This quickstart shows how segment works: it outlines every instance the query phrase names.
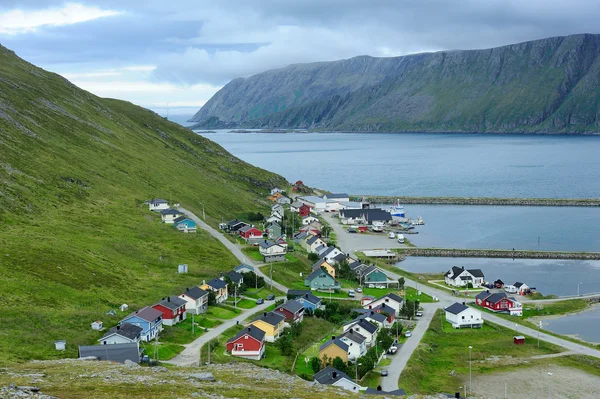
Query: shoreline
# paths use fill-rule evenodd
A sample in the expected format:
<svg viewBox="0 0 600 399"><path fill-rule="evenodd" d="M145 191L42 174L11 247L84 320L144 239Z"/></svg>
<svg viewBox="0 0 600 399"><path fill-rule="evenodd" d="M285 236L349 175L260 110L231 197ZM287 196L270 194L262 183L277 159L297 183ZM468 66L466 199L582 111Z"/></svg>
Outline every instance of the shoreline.
<svg viewBox="0 0 600 399"><path fill-rule="evenodd" d="M586 308L579 311L570 312L562 314L557 315L541 316L536 316L523 320L538 326L540 321L553 320L559 319L570 315L574 315L592 311L594 311L600 307L600 302L591 302ZM543 329L553 334L562 335L583 342L594 345L600 345L600 338L596 341L589 341L582 338L576 334L561 334L544 327Z"/></svg>
<svg viewBox="0 0 600 399"><path fill-rule="evenodd" d="M554 207L558 206L581 207L600 207L600 198L505 198L483 197L431 197L397 196L356 195L351 195L351 198L362 198L367 200L372 203L383 204L392 204L398 202L402 204L449 205L458 205L513 206L543 206Z"/></svg>
<svg viewBox="0 0 600 399"><path fill-rule="evenodd" d="M474 258L494 258L517 259L553 259L576 260L600 260L600 252L576 252L554 251L539 251L517 250L476 249L424 248L410 247L412 248L396 249L395 252L405 256L430 257Z"/></svg>

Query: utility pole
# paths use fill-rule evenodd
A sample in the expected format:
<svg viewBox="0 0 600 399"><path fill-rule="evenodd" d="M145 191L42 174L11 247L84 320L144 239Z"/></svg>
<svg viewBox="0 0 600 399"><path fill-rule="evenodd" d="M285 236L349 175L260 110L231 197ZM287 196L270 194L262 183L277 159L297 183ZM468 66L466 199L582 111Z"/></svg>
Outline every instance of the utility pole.
<svg viewBox="0 0 600 399"><path fill-rule="evenodd" d="M210 339L208 342L208 363L210 366L210 360L211 346Z"/></svg>
<svg viewBox="0 0 600 399"><path fill-rule="evenodd" d="M193 337L195 334L195 332L194 327L195 329L194 322L194 313L192 313L192 333Z"/></svg>
<svg viewBox="0 0 600 399"><path fill-rule="evenodd" d="M472 350L472 346L469 346L469 380L470 378L469 385L469 393L472 397L472 356L471 354Z"/></svg>
<svg viewBox="0 0 600 399"><path fill-rule="evenodd" d="M539 321L538 328L538 335L537 339L538 337L537 344L537 345L539 349L540 339L540 330L542 326L542 321Z"/></svg>

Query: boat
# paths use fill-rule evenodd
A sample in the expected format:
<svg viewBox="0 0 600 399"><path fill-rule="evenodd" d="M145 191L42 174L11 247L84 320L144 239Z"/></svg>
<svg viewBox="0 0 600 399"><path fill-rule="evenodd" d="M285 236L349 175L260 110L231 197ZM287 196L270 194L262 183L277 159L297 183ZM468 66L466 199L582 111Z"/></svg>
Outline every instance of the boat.
<svg viewBox="0 0 600 399"><path fill-rule="evenodd" d="M391 213L392 217L396 217L405 218L405 212L404 207L399 204L399 200L397 200L396 203L391 206L388 210Z"/></svg>
<svg viewBox="0 0 600 399"><path fill-rule="evenodd" d="M390 232L388 235L388 236L390 239L394 239L395 237L395 236L394 232Z"/></svg>

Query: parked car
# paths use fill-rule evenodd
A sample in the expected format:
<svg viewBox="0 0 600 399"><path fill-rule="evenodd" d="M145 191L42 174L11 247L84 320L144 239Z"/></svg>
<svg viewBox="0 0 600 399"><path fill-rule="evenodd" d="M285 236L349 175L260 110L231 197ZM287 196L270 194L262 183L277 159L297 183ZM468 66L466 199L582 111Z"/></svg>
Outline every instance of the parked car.
<svg viewBox="0 0 600 399"><path fill-rule="evenodd" d="M405 333L405 337L411 337L412 335L412 334L411 330L407 330Z"/></svg>
<svg viewBox="0 0 600 399"><path fill-rule="evenodd" d="M362 287L357 287L355 290L356 292L361 293L363 292Z"/></svg>
<svg viewBox="0 0 600 399"><path fill-rule="evenodd" d="M274 294L270 294L265 298L268 300L273 300L275 299L275 295Z"/></svg>
<svg viewBox="0 0 600 399"><path fill-rule="evenodd" d="M423 312L419 311L417 311L415 315L417 316L415 317L421 317L423 316Z"/></svg>
<svg viewBox="0 0 600 399"><path fill-rule="evenodd" d="M396 346L391 346L388 350L387 354L393 355L397 353L398 349L398 347Z"/></svg>
<svg viewBox="0 0 600 399"><path fill-rule="evenodd" d="M349 290L348 292L348 296L351 297L355 297L355 291L353 290Z"/></svg>
<svg viewBox="0 0 600 399"><path fill-rule="evenodd" d="M256 300L256 304L259 305L264 303L264 299L260 298Z"/></svg>
<svg viewBox="0 0 600 399"><path fill-rule="evenodd" d="M350 228L346 231L348 231L348 233L357 233L356 229Z"/></svg>
<svg viewBox="0 0 600 399"><path fill-rule="evenodd" d="M388 376L388 370L385 369L380 371L382 372L380 373L382 377Z"/></svg>

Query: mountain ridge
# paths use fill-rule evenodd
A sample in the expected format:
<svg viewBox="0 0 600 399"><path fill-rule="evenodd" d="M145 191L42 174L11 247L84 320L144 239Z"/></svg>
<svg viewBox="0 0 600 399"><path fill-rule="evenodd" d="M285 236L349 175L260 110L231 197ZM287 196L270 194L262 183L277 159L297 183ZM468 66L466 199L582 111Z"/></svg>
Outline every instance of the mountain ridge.
<svg viewBox="0 0 600 399"><path fill-rule="evenodd" d="M596 133L600 131L600 95L596 89L600 83L600 34L579 34L531 41L482 50L454 50L383 58L360 56L344 60L293 65L244 78L236 78L222 88L192 118L199 128L292 128L339 131L529 133Z"/></svg>

